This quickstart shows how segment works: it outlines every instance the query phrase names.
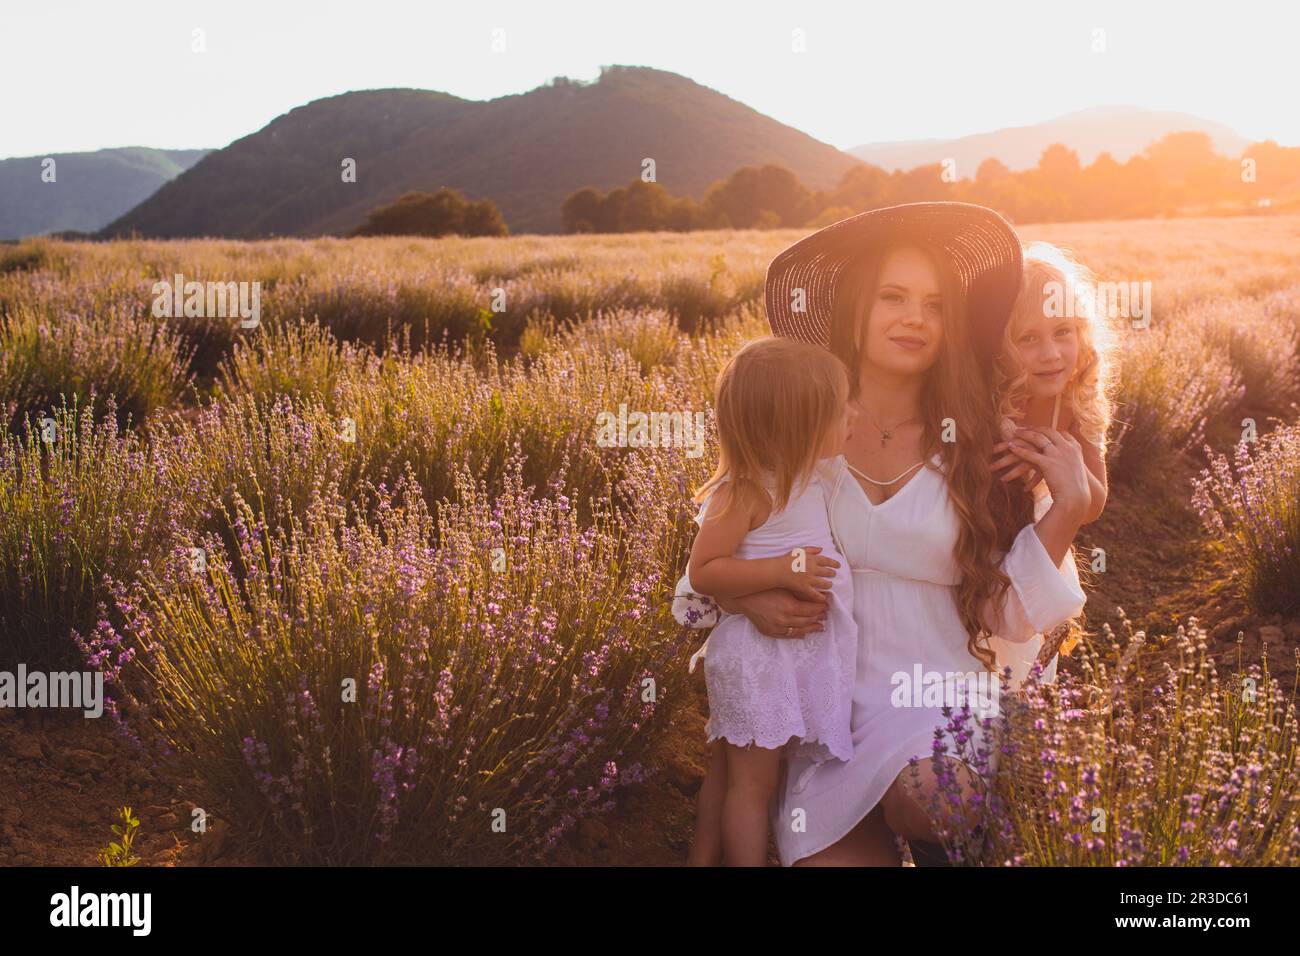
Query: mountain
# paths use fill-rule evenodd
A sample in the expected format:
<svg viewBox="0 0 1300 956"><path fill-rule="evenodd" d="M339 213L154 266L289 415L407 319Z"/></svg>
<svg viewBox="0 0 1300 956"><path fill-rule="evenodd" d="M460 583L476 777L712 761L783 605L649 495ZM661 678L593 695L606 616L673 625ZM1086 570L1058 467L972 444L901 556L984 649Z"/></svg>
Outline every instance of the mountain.
<svg viewBox="0 0 1300 956"><path fill-rule="evenodd" d="M1062 143L1077 152L1082 164L1088 165L1104 150L1122 163L1168 133L1195 130L1208 132L1218 153L1235 158L1247 147L1249 141L1224 125L1184 113L1149 110L1125 105L1085 109L1030 126L1009 128L959 138L864 144L848 150L850 154L887 170L905 170L954 158L958 177L973 176L982 160L996 157L1012 170L1033 169L1043 151L1052 143Z"/></svg>
<svg viewBox="0 0 1300 956"><path fill-rule="evenodd" d="M553 233L562 231L561 204L570 193L586 185L608 191L641 175L643 157L655 159L657 180L670 194L701 199L708 186L747 165L777 163L786 166L809 188L831 189L857 159L675 73L641 67L607 66L596 81L581 82L562 77L530 91L486 101L465 100L443 92L398 90L352 92L312 102L274 119L268 126L210 155L105 229L104 235L261 237L275 235L341 234L360 224L370 210L413 190L433 192L444 185L460 190L470 199L493 199L513 232ZM342 182L343 159L356 160L356 182Z"/></svg>
<svg viewBox="0 0 1300 956"><path fill-rule="evenodd" d="M86 152L62 153L0 160L0 240L70 230L95 233L202 159L210 150L166 150L141 147L125 147ZM43 160L54 159L55 182L42 181Z"/></svg>

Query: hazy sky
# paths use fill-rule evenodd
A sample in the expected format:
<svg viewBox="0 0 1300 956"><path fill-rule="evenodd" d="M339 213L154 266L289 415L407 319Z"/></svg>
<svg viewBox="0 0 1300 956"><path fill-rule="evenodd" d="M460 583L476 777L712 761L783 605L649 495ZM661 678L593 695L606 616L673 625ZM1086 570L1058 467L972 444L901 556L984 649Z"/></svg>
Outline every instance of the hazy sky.
<svg viewBox="0 0 1300 956"><path fill-rule="evenodd" d="M677 72L839 148L877 141L955 136L1026 124L1090 106L1124 104L1183 111L1226 123L1246 137L1300 146L1300 9L1287 2L949 2L942 0L867 2L668 0L465 2L170 0L1 0L0 16L0 157L137 145L177 148L224 146L299 104L349 90L400 87L442 90L469 99L488 99L531 89L558 75L594 80L602 64L644 65ZM807 52L792 52L793 31L804 30ZM504 30L505 52L491 51L494 29ZM194 52L194 29L203 29L206 52ZM1104 31L1104 52L1093 52L1098 30Z"/></svg>

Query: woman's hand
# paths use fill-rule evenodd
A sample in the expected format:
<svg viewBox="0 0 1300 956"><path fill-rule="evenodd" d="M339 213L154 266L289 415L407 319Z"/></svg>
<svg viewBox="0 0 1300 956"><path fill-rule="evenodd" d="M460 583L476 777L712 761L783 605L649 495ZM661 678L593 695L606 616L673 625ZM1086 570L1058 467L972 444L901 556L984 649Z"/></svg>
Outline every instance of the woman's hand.
<svg viewBox="0 0 1300 956"><path fill-rule="evenodd" d="M760 633L772 638L802 638L823 629L828 600L812 601L799 598L784 589L773 589L752 594L727 602L729 610L733 605L737 612L746 616Z"/></svg>
<svg viewBox="0 0 1300 956"><path fill-rule="evenodd" d="M991 468L994 472L1005 471L1000 477L1003 482L1007 482L1020 478L1026 488L1031 489L1042 479L1043 475L1037 468L1012 452L1007 442L1000 442L993 449L995 456L1002 452L1001 457L995 457L991 464Z"/></svg>
<svg viewBox="0 0 1300 956"><path fill-rule="evenodd" d="M1060 569L1085 516L1092 498L1080 444L1071 436L1046 427L1037 429L1020 429L1010 445L1013 452L1035 465L1043 472L1053 502L1046 514L1035 523L1035 532L1054 565Z"/></svg>
<svg viewBox="0 0 1300 956"><path fill-rule="evenodd" d="M1091 491L1088 478L1088 471L1079 442L1069 433L1043 426L1035 428L1018 428L1008 445L1009 451L1041 472L1051 494L1054 505L1081 516L1086 512L1091 501Z"/></svg>

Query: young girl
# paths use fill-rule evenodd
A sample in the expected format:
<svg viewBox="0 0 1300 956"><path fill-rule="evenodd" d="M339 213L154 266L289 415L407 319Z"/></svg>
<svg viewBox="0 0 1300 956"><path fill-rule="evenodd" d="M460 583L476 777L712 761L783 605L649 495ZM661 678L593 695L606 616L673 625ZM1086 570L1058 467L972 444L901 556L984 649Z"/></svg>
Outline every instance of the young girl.
<svg viewBox="0 0 1300 956"><path fill-rule="evenodd" d="M995 446L994 470L1003 471L1002 481L1023 480L1034 494L1036 521L1052 503L1040 475L1016 453L1022 445L1016 429L1025 428L1072 435L1081 445L1093 498L1083 523L1093 522L1101 514L1108 496L1104 446L1113 413L1110 330L1092 295L1095 284L1085 268L1061 249L1045 241L1027 244L1021 289L1006 328L1002 347L993 367L1004 442ZM1043 644L1041 661L1050 662L1068 628L1068 621ZM1023 679L1013 663L1013 682ZM1054 666L1043 674L1046 681L1052 679ZM995 649L1015 650L995 641Z"/></svg>
<svg viewBox="0 0 1300 956"><path fill-rule="evenodd" d="M767 859L769 806L779 786L782 757L789 745L815 760L806 777L823 761L852 757L850 718L858 633L852 614L853 587L848 568L836 550L830 531L820 462L840 455L850 422L847 373L838 359L825 349L786 337L755 340L740 350L719 374L714 395L720 442L720 465L694 498L706 502L687 568L692 590L720 601L781 587L811 600L827 600L825 628L804 638L781 639L763 636L744 615L724 615L709 637L704 664L710 714L706 730L716 757L701 795L697 839L691 862L715 862L717 842L728 865L763 865Z"/></svg>

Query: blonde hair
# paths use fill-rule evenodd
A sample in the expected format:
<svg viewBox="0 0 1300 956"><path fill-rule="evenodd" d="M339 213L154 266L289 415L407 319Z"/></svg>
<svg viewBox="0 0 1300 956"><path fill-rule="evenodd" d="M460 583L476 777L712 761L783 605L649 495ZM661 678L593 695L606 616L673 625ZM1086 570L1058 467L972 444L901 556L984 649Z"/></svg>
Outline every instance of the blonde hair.
<svg viewBox="0 0 1300 956"><path fill-rule="evenodd" d="M1047 242L1038 241L1026 245L1021 287L1003 336L1002 344L994 364L994 379L999 417L1023 419L1028 399L1028 373L1020 360L1016 344L1018 331L1026 321L1044 315L1045 290L1049 283L1055 283L1063 295L1072 296L1079 349L1076 364L1063 394L1078 424L1079 434L1105 453L1108 432L1115 411L1114 390L1114 369L1110 359L1114 336L1105 317L1097 307L1094 277L1090 271L1067 251Z"/></svg>
<svg viewBox="0 0 1300 956"><path fill-rule="evenodd" d="M901 241L871 249L837 284L831 333L831 349L850 370L852 395L858 394L863 357L860 347L884 261L895 249L913 247L925 254L936 269L943 302L943 335L935 364L926 372L920 399L924 432L920 444L927 462L937 451L945 465L948 496L960 523L953 558L962 574L955 593L956 610L967 634L967 651L991 670L997 666L983 612L989 605L1003 612L1011 579L993 558L994 551L1007 551L1016 534L1032 520L1032 502L1025 490L994 479L987 458L999 440L989 370L980 360L968 323L965 292L948 256L941 251L917 242ZM941 440L944 419L960 423L950 443Z"/></svg>
<svg viewBox="0 0 1300 956"><path fill-rule="evenodd" d="M843 411L849 392L848 376L842 363L825 348L796 340L769 336L750 342L733 355L716 378L714 401L720 449L718 466L709 480L696 491L694 501L700 504L724 480L731 480L733 494L721 513L741 499L757 508L769 499L762 480L767 472L775 475L774 511L786 507L794 488L810 477L827 435Z"/></svg>

